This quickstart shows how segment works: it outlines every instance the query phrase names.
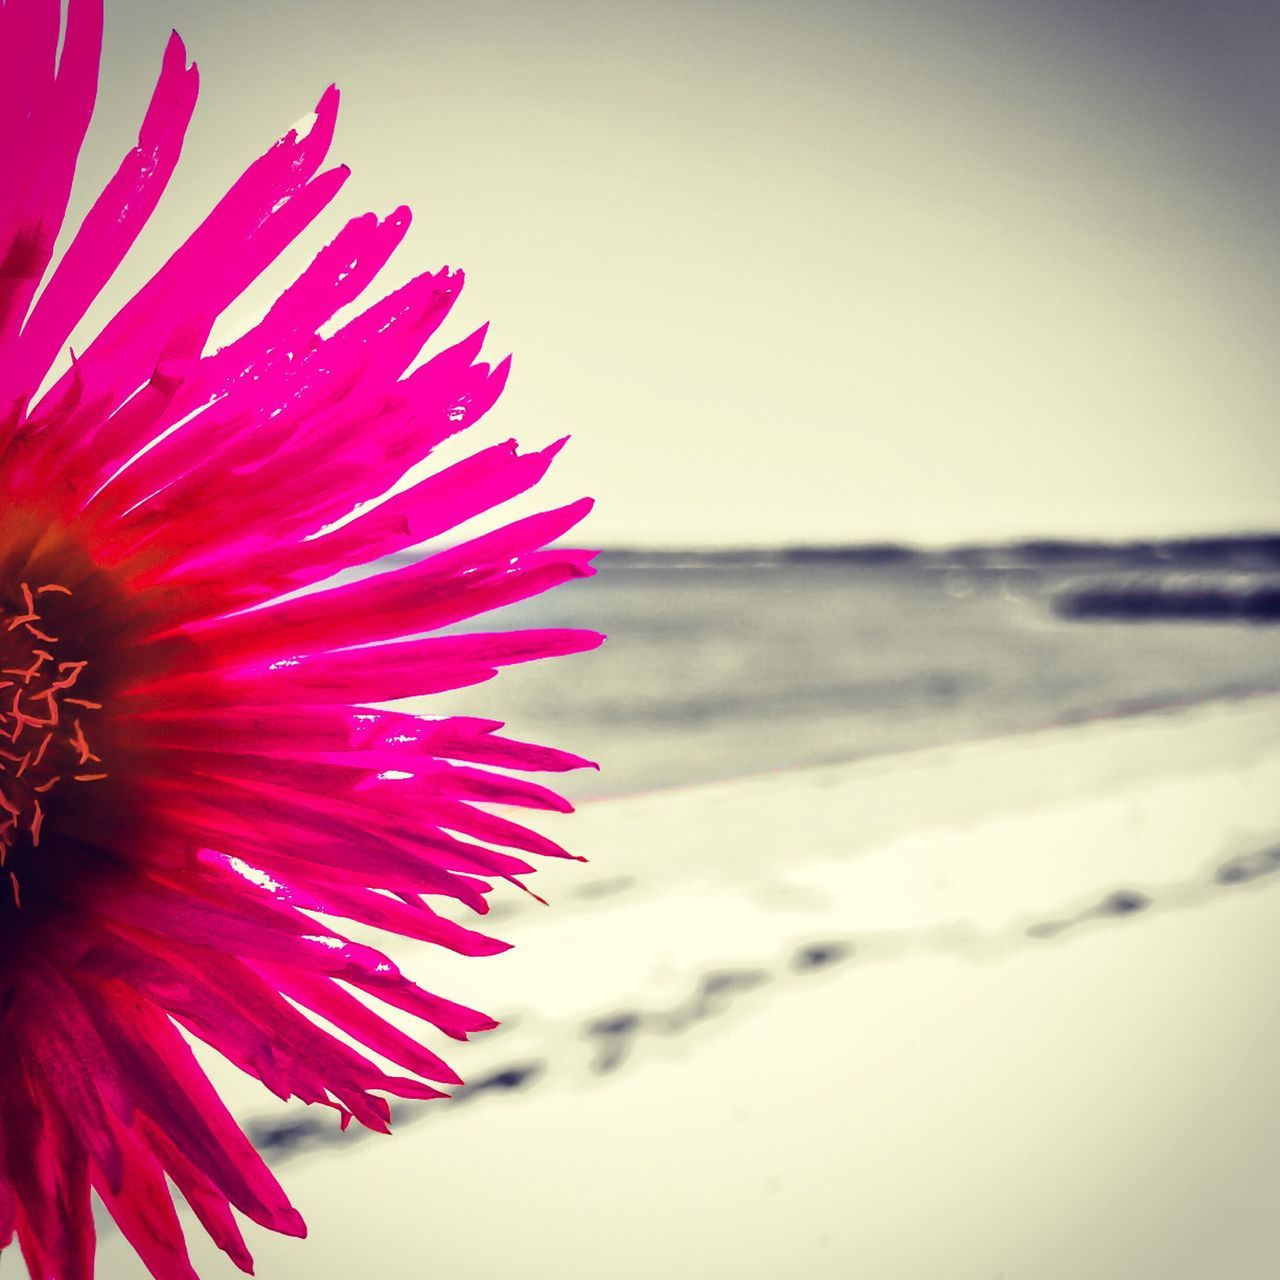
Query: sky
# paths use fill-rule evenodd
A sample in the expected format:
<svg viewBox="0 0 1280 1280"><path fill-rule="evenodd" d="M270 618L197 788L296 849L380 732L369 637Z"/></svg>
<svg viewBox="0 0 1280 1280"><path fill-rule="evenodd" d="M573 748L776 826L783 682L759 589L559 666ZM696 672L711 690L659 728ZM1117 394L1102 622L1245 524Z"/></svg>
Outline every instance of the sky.
<svg viewBox="0 0 1280 1280"><path fill-rule="evenodd" d="M252 319L348 215L409 203L416 220L383 285L444 264L466 267L469 282L443 337L455 341L487 319L491 357L515 354L511 385L467 447L515 436L531 448L571 433L540 501L598 498L582 539L597 545L732 545L896 539L926 544L1031 536L1128 537L1280 528L1280 376L1274 352L1280 321L1280 7L1254 0L939 0L601 3L597 0L256 0L110 0L101 100L75 206L84 209L135 134L170 26L179 29L201 70L201 100L179 173L129 265L104 296L98 322L166 257L245 165L337 82L344 98L333 155L355 169L338 202L230 316L225 336Z"/></svg>

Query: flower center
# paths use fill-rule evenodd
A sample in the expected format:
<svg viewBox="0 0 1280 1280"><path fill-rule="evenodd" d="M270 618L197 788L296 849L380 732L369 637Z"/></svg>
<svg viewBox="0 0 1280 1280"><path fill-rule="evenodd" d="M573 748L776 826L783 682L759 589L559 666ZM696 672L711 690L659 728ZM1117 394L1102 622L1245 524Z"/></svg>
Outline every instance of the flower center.
<svg viewBox="0 0 1280 1280"><path fill-rule="evenodd" d="M82 680L89 662L61 651L56 617L73 593L60 583L23 582L10 598L0 598L0 867L6 871L15 906L21 907L21 886L11 856L20 843L38 851L52 792L68 786L94 782L108 777L88 738L102 704L84 696Z"/></svg>

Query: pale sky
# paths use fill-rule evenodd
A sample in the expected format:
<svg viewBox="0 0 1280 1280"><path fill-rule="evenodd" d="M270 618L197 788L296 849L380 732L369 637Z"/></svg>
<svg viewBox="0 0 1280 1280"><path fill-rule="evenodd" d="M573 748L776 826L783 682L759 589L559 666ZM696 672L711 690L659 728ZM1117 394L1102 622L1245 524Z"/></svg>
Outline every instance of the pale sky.
<svg viewBox="0 0 1280 1280"><path fill-rule="evenodd" d="M491 356L516 356L509 390L468 444L516 436L531 448L573 434L542 494L544 504L591 492L600 502L581 539L599 544L764 543L894 538L927 543L1031 535L1118 536L1280 528L1280 377L1274 352L1280 325L1280 12L1272 4L1181 0L885 0L881 3L666 3L272 0L108 0L107 65L84 179L100 183L136 130L170 26L177 27L202 71L201 99L182 165L130 272L107 296L117 304L196 222L239 171L336 81L344 94L333 157L355 168L343 195L242 312L245 318L352 214L410 203L417 219L385 282L447 263L468 269L468 288L445 333L452 341L489 319Z"/></svg>

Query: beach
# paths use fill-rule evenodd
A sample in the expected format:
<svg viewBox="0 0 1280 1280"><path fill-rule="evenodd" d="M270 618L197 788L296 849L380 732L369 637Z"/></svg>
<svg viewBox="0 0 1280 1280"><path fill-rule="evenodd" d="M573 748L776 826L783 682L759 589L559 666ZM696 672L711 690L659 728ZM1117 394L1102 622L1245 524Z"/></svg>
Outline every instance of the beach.
<svg viewBox="0 0 1280 1280"><path fill-rule="evenodd" d="M221 1068L216 1077L312 1226L309 1244L248 1233L261 1277L622 1277L884 1277L888 1280L1093 1280L1097 1277L1271 1278L1280 1244L1271 1206L1280 1183L1280 1093L1268 1077L1280 1045L1270 968L1280 957L1280 697L1262 696L1043 729L585 803L577 815L541 825L592 860L548 867L532 882L550 906L508 889L496 895L491 928L516 948L479 962L402 944L391 953L415 978L503 1018L504 1026L448 1053L469 1084L452 1101L398 1106L395 1137L342 1134L327 1116L277 1104L257 1085ZM100 1274L125 1280L144 1274L118 1237L103 1234ZM197 1234L192 1255L203 1276L234 1272Z"/></svg>

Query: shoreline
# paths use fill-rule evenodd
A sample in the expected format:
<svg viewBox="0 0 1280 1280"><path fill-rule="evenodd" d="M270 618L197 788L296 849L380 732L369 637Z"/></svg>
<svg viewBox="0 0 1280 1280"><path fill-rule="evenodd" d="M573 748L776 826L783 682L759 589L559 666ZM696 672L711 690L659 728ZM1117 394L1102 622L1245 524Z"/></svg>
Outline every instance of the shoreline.
<svg viewBox="0 0 1280 1280"><path fill-rule="evenodd" d="M817 771L853 769L879 759L901 760L920 755L959 748L1003 743L1014 739L1025 740L1087 726L1134 721L1152 721L1215 709L1224 711L1273 699L1280 705L1280 684L1208 694L1189 694L1182 698L1066 715L1059 719L1032 722L1010 728L994 728L969 735L923 743L890 747L816 763L808 762L744 771L727 778L699 779L625 791L588 794L571 798L578 812L585 807L701 790L705 788L747 784L779 777L793 777Z"/></svg>

